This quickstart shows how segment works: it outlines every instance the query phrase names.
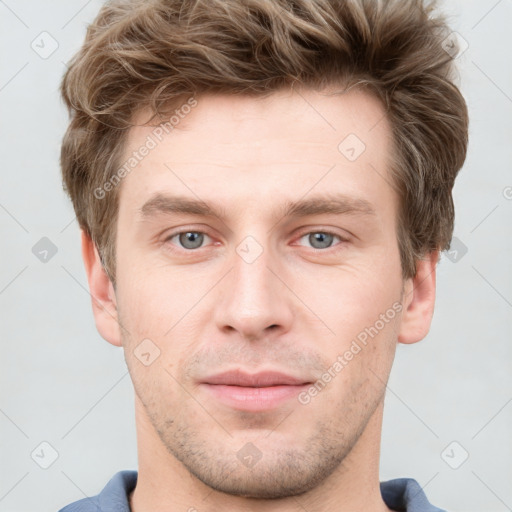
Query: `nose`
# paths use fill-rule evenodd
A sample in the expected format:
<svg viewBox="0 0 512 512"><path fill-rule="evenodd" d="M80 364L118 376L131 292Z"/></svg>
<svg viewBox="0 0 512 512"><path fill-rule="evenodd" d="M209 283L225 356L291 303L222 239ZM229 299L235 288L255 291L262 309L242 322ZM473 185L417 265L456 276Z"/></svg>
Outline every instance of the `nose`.
<svg viewBox="0 0 512 512"><path fill-rule="evenodd" d="M262 247L263 250L255 260L251 261L254 256L244 252L240 247L234 253L230 261L232 269L226 277L221 282L222 286L218 289L218 298L215 310L215 322L218 328L226 334L237 332L240 337L252 341L282 334L291 328L293 317L292 294L286 284L286 278L284 266L280 264L277 257L271 253L270 249ZM249 251L261 251L257 246L252 245Z"/></svg>

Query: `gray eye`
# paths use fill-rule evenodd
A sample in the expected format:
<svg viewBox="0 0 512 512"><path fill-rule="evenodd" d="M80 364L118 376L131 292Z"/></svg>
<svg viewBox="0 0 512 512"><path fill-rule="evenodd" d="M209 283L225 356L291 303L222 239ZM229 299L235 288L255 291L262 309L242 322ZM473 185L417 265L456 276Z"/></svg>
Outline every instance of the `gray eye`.
<svg viewBox="0 0 512 512"><path fill-rule="evenodd" d="M308 242L311 243L312 247L316 249L323 249L327 248L331 246L333 241L334 235L328 233L320 232L314 232L304 236L308 236Z"/></svg>
<svg viewBox="0 0 512 512"><path fill-rule="evenodd" d="M178 233L180 243L184 248L189 249L195 249L201 246L203 242L204 238L204 234L199 232L184 232L179 234Z"/></svg>

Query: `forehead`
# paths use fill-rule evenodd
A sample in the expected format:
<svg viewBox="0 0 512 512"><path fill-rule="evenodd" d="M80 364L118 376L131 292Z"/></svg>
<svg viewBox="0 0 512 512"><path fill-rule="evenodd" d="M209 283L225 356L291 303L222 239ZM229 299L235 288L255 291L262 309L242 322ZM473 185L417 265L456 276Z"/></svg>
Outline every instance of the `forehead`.
<svg viewBox="0 0 512 512"><path fill-rule="evenodd" d="M284 141L310 145L321 143L337 152L343 149L337 146L349 134L355 135L351 139L358 142L359 149L365 146L365 152L378 152L381 157L386 153L390 128L382 104L375 96L355 88L345 92L339 92L331 88L320 91L299 88L278 90L267 96L224 94L206 94L194 97L184 97L173 105L173 111L167 114L160 125L155 126L155 121L150 125L144 123L152 117L148 110L139 110L134 117L134 126L129 131L126 147L128 151L136 148L141 139L149 135L158 143L171 141L170 133L184 141L188 132L197 139L197 144L204 148L209 142L226 145L241 144L250 145L253 149L261 145L273 150ZM232 153L223 155L228 158Z"/></svg>
<svg viewBox="0 0 512 512"><path fill-rule="evenodd" d="M185 100L162 126L143 124L151 117L148 111L140 111L135 119L136 125L129 130L124 153L125 162L150 141L150 148L122 182L121 196L131 205L139 208L152 196L160 192L171 191L176 195L198 199L209 197L219 203L238 203L239 209L257 201L280 197L291 199L313 190L317 192L330 192L335 188L347 195L364 192L378 202L392 201L392 192L383 190L390 187L389 166L391 151L391 131L382 105L375 97L357 90L337 94L332 91L286 90L263 97L219 94L198 96L193 102Z"/></svg>

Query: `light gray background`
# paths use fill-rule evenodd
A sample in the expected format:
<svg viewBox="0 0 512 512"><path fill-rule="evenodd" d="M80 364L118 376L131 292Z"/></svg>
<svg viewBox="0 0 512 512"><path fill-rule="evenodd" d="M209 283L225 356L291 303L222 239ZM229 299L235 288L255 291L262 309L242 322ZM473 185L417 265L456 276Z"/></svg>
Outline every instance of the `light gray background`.
<svg viewBox="0 0 512 512"><path fill-rule="evenodd" d="M117 470L137 468L133 392L121 350L102 340L95 329L79 245L79 232L70 203L62 191L58 162L60 142L68 119L58 95L58 85L67 61L81 45L87 24L95 17L101 1L0 1L1 74L0 78L1 150L0 222L2 237L0 276L1 339L2 343L0 413L0 510L12 512L53 512L72 501L98 493ZM416 478L433 504L457 512L512 510L512 291L511 280L512 158L512 79L510 53L512 46L512 0L490 1L447 0L440 4L451 17L453 27L470 45L458 59L461 88L469 106L471 123L469 154L455 187L456 218L455 235L468 249L455 264L444 255L438 267L437 307L430 334L419 344L399 347L386 401L382 448L381 480L404 476ZM59 248L57 254L44 264L31 251L40 238L47 237ZM33 40L42 50L42 31L46 31L58 42L59 48L45 60L30 47ZM40 443L47 441L59 454L48 470L35 463L51 462L51 450ZM461 463L467 450L469 457L458 469L451 468ZM51 49L49 38L43 48Z"/></svg>

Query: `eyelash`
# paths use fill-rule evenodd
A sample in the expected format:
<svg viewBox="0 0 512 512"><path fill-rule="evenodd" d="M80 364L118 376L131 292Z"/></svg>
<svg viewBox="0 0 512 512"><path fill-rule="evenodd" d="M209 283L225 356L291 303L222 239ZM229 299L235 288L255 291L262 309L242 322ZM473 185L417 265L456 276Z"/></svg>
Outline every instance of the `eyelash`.
<svg viewBox="0 0 512 512"><path fill-rule="evenodd" d="M304 232L298 237L299 240L303 238L308 235L312 234L319 233L327 235L331 235L335 238L339 238L340 243L324 249L320 249L312 247L308 247L314 251L327 252L334 249L339 245L349 241L348 239L341 236L331 231L325 230L313 230ZM211 238L206 232L198 230L190 229L184 229L170 234L164 239L164 243L168 243L174 238L182 234L190 232L195 233L203 234ZM188 249L177 246L174 244L170 244L177 248L175 250L181 250L190 253L196 252L205 247L201 247L194 249Z"/></svg>

